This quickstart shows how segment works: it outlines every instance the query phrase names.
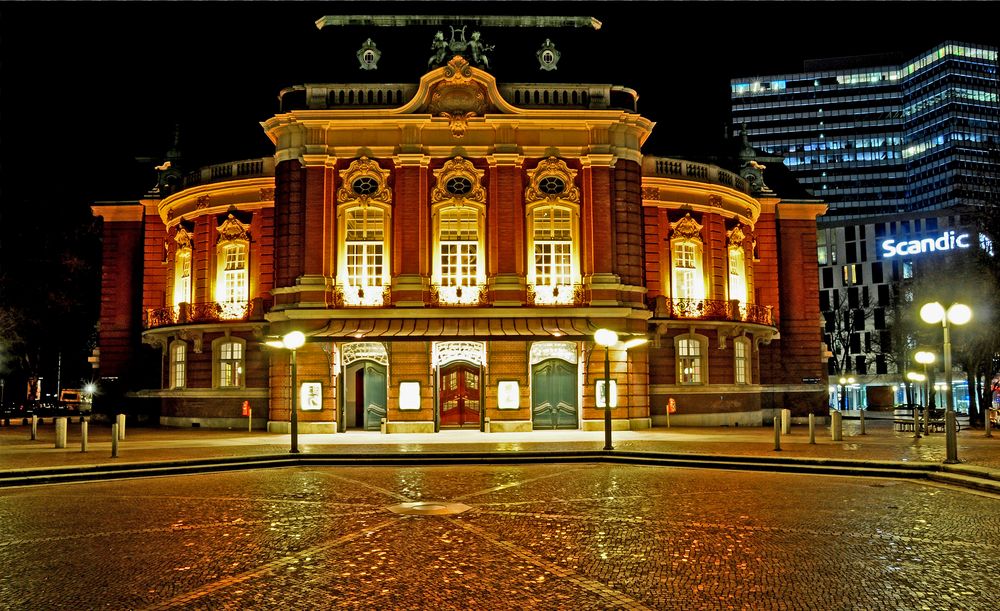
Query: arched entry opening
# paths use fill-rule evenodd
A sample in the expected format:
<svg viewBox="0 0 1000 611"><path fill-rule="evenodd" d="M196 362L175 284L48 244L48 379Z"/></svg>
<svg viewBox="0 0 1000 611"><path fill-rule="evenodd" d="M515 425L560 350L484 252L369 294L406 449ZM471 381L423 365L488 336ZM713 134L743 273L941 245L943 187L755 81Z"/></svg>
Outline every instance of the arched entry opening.
<svg viewBox="0 0 1000 611"><path fill-rule="evenodd" d="M485 344L481 342L438 342L433 345L433 362L437 370L437 406L436 417L438 428L474 428L483 429L484 418L482 388L482 377L485 360Z"/></svg>
<svg viewBox="0 0 1000 611"><path fill-rule="evenodd" d="M376 342L355 342L341 345L342 365L342 385L343 389L338 430L343 432L348 429L369 430L380 430L381 419L386 416L388 355L384 345Z"/></svg>
<svg viewBox="0 0 1000 611"><path fill-rule="evenodd" d="M532 345L530 354L531 372L531 396L533 429L575 429L579 428L578 405L579 388L576 344L572 342L537 342Z"/></svg>

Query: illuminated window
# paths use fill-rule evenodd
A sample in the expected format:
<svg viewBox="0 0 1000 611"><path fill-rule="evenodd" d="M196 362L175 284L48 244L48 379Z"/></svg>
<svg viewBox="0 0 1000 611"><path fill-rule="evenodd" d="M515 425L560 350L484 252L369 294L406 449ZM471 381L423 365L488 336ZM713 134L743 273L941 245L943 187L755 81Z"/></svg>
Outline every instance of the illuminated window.
<svg viewBox="0 0 1000 611"><path fill-rule="evenodd" d="M736 384L748 384L751 382L750 363L750 341L745 338L734 338L734 366L735 378L734 380Z"/></svg>
<svg viewBox="0 0 1000 611"><path fill-rule="evenodd" d="M675 345L677 369L677 379L679 384L704 384L707 379L707 364L706 360L708 341L708 337L698 334L688 334L675 337Z"/></svg>
<svg viewBox="0 0 1000 611"><path fill-rule="evenodd" d="M478 284L479 258L479 249L478 212L475 208L465 207L452 207L441 210L439 214L439 244L440 286L445 287L470 287Z"/></svg>
<svg viewBox="0 0 1000 611"><path fill-rule="evenodd" d="M352 305L379 305L383 302L382 287L385 281L385 263L384 259L385 243L385 214L382 209L372 206L349 208L343 214L346 222L344 252L345 256L346 288L344 295L345 302Z"/></svg>
<svg viewBox="0 0 1000 611"><path fill-rule="evenodd" d="M701 255L701 244L690 240L678 240L673 243L673 271L672 278L673 298L678 299L685 299L700 300L705 298L705 291Z"/></svg>
<svg viewBox="0 0 1000 611"><path fill-rule="evenodd" d="M249 243L248 231L251 226L243 223L230 214L218 229L220 236L217 246L217 268L215 292L215 300L220 307L220 316L224 319L238 319L247 315L249 291L249 274L248 265Z"/></svg>
<svg viewBox="0 0 1000 611"><path fill-rule="evenodd" d="M481 183L486 171L478 169L470 160L457 156L445 162L441 168L433 171L436 183L431 194L432 219L434 239L432 281L436 288L439 303L462 305L474 305L480 302L481 287L486 284L484 258L484 235L486 191Z"/></svg>
<svg viewBox="0 0 1000 611"><path fill-rule="evenodd" d="M189 247L182 247L177 250L175 258L174 303L175 307L183 303L191 303L192 287L192 249Z"/></svg>
<svg viewBox="0 0 1000 611"><path fill-rule="evenodd" d="M221 388L238 388L244 385L244 372L245 348L243 340L232 338L221 338L213 342L213 354L216 365L215 370L215 386Z"/></svg>
<svg viewBox="0 0 1000 611"><path fill-rule="evenodd" d="M551 205L542 205L534 208L529 215L529 228L531 239L530 247L534 257L533 267L529 271L528 282L534 286L536 304L573 304L573 286L576 276L576 259L574 249L574 243L576 220L576 210L568 207Z"/></svg>
<svg viewBox="0 0 1000 611"><path fill-rule="evenodd" d="M730 299L739 300L741 308L745 310L745 307L748 301L748 290L744 251L742 247L730 246L728 250L729 254L729 295Z"/></svg>
<svg viewBox="0 0 1000 611"><path fill-rule="evenodd" d="M186 360L187 346L185 342L181 341L176 341L171 344L169 353L170 355L170 367L169 372L170 384L170 388L184 388L186 385Z"/></svg>

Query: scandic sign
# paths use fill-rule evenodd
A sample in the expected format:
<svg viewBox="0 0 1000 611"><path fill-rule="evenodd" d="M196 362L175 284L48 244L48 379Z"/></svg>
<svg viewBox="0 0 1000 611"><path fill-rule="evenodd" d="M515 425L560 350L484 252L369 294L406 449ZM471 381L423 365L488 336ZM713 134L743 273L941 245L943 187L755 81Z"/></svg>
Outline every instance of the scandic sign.
<svg viewBox="0 0 1000 611"><path fill-rule="evenodd" d="M958 248L969 248L969 233L957 234L953 231L948 231L936 238L931 237L918 240L900 241L889 239L883 241L881 245L884 258L890 258L895 256L912 255L921 253L952 250Z"/></svg>

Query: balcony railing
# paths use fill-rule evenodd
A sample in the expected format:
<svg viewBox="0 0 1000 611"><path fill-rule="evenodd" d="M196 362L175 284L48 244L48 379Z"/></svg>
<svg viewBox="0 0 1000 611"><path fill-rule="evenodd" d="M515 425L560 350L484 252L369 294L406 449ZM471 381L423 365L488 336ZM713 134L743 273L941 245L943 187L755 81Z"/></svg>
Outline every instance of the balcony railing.
<svg viewBox="0 0 1000 611"><path fill-rule="evenodd" d="M184 176L183 185L186 188L198 185L238 178L250 178L274 176L274 161L273 157L234 161L203 167Z"/></svg>
<svg viewBox="0 0 1000 611"><path fill-rule="evenodd" d="M149 329L167 326L232 321L264 321L264 314L270 309L271 301L258 298L247 302L235 302L220 304L216 302L198 303L191 304L183 303L177 306L162 308L148 308L143 311L143 328Z"/></svg>
<svg viewBox="0 0 1000 611"><path fill-rule="evenodd" d="M679 159L646 156L643 161L643 176L659 176L689 180L700 182L723 185L745 193L749 192L748 184L745 179L734 173L714 165Z"/></svg>
<svg viewBox="0 0 1000 611"><path fill-rule="evenodd" d="M531 306L551 306L572 305L578 307L586 305L584 286L580 284L566 284L562 285L527 285L527 304Z"/></svg>
<svg viewBox="0 0 1000 611"><path fill-rule="evenodd" d="M771 326L776 326L773 317L772 306L765 306L753 304L743 304L738 300L716 300L672 299L660 296L653 299L651 304L654 318L689 319L729 321L739 321Z"/></svg>
<svg viewBox="0 0 1000 611"><path fill-rule="evenodd" d="M433 284L430 290L430 307L475 306L484 306L489 305L488 293L486 285L460 286L445 286Z"/></svg>
<svg viewBox="0 0 1000 611"><path fill-rule="evenodd" d="M337 284L334 289L334 306L338 308L347 307L380 307L387 306L391 301L391 289L390 285L378 286L357 286Z"/></svg>

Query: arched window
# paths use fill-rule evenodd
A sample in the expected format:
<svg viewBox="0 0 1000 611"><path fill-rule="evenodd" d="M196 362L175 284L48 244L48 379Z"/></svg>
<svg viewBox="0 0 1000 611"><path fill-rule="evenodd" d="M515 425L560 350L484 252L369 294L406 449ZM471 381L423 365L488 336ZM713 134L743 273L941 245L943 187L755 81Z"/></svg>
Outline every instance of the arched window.
<svg viewBox="0 0 1000 611"><path fill-rule="evenodd" d="M734 352L734 382L737 384L749 384L752 382L751 369L751 345L750 340L744 337L734 338L733 344Z"/></svg>
<svg viewBox="0 0 1000 611"><path fill-rule="evenodd" d="M169 350L169 388L180 388L186 387L186 369L187 343L178 340L171 343Z"/></svg>
<svg viewBox="0 0 1000 611"><path fill-rule="evenodd" d="M244 384L245 358L245 341L239 338L225 337L213 341L213 354L215 381L214 386L220 388L241 388Z"/></svg>
<svg viewBox="0 0 1000 611"><path fill-rule="evenodd" d="M529 172L529 185L526 189L525 198L528 217L528 241L529 265L527 271L527 281L533 291L535 304L572 304L574 300L574 285L579 283L579 190L572 184L577 173L556 157L550 157L539 163L535 169Z"/></svg>
<svg viewBox="0 0 1000 611"><path fill-rule="evenodd" d="M739 300L740 318L744 318L746 313L749 295L745 251L743 244L745 237L739 226L728 233L729 240L728 253L728 291L730 300Z"/></svg>
<svg viewBox="0 0 1000 611"><path fill-rule="evenodd" d="M676 223L672 224L673 234L671 241L671 295L674 300L702 301L706 298L703 258L703 246L700 234L702 228L688 215ZM680 303L674 306L680 311L686 311L689 304Z"/></svg>
<svg viewBox="0 0 1000 611"><path fill-rule="evenodd" d="M708 365L707 361L708 337L698 334L686 334L675 337L675 348L678 385L695 385L706 384L708 380Z"/></svg>
<svg viewBox="0 0 1000 611"><path fill-rule="evenodd" d="M481 287L485 285L485 250L484 235L486 191L481 184L485 172L477 169L471 162L460 157L455 157L445 163L441 169L434 171L436 185L431 195L435 255L433 273L433 283L437 285L438 299L441 303L469 305L479 304Z"/></svg>
<svg viewBox="0 0 1000 611"><path fill-rule="evenodd" d="M384 290L390 280L387 262L389 254L389 220L391 216L391 190L388 185L389 171L381 168L377 162L366 157L362 157L352 162L349 168L340 172L342 184L337 193L339 238L338 283L345 304L352 306L378 306L384 304Z"/></svg>
<svg viewBox="0 0 1000 611"><path fill-rule="evenodd" d="M221 309L221 319L242 319L247 313L249 297L249 239L247 233L249 226L243 223L230 214L227 219L218 229L220 237L217 247L216 301Z"/></svg>
<svg viewBox="0 0 1000 611"><path fill-rule="evenodd" d="M190 247L178 249L176 256L175 265L174 305L178 306L182 303L191 303L192 285L192 252Z"/></svg>

